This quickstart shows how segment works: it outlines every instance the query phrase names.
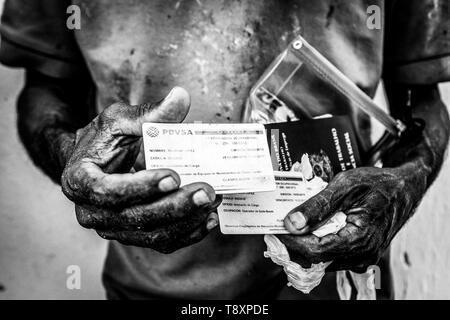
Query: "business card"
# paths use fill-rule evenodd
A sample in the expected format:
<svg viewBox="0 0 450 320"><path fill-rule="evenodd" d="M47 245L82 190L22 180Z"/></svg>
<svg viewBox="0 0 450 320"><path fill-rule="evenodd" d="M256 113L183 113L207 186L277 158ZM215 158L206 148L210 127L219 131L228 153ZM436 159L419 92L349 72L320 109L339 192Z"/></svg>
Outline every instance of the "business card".
<svg viewBox="0 0 450 320"><path fill-rule="evenodd" d="M143 137L146 167L148 169L171 168L181 176L181 186L196 182L206 182L214 188L217 194L223 194L270 191L275 190L275 181L268 146L265 129L262 124L218 124L184 123L169 124L165 123L144 123L143 128Z"/></svg>
<svg viewBox="0 0 450 320"><path fill-rule="evenodd" d="M275 172L276 190L269 192L242 194L233 194L225 195L221 204L218 209L220 229L223 234L286 234L290 233L284 227L284 219L290 211L325 188L327 184L323 179L317 176L308 181L301 172Z"/></svg>

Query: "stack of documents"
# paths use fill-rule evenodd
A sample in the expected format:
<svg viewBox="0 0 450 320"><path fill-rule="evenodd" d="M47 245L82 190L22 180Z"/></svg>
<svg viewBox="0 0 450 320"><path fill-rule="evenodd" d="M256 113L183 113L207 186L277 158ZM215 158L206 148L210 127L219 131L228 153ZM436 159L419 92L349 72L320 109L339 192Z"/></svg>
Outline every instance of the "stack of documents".
<svg viewBox="0 0 450 320"><path fill-rule="evenodd" d="M269 124L204 124L200 123L180 124L144 123L143 129L146 169L171 168L180 175L182 185L198 182L206 182L214 188L217 194L224 194L223 201L218 209L221 232L227 234L280 234L287 233L283 221L289 212L325 188L329 181L339 172L354 168L361 164L353 126L348 116L339 116L330 118Z"/></svg>

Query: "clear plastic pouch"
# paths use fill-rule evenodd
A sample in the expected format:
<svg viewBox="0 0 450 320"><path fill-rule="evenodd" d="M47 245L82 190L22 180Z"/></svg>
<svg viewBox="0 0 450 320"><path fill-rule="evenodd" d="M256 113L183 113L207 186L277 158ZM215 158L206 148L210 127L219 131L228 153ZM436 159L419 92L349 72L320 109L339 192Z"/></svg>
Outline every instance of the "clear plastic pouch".
<svg viewBox="0 0 450 320"><path fill-rule="evenodd" d="M353 105L361 109L379 121L391 135L398 137L405 129L404 123L394 119L375 104L372 99L368 96L330 62L299 35L272 63L252 89L248 98L244 114L244 121L263 123L283 122L315 117L323 114L324 105L330 101L343 101L333 108L335 109L341 105ZM329 97L333 95L333 99L322 99L319 97Z"/></svg>

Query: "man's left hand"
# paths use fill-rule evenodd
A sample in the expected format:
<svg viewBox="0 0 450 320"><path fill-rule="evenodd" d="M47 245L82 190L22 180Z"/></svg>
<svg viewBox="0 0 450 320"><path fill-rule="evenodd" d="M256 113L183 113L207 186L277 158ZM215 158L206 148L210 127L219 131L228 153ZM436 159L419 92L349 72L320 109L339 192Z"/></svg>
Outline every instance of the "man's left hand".
<svg viewBox="0 0 450 320"><path fill-rule="evenodd" d="M333 179L325 189L289 213L284 221L286 227L293 235L279 235L280 240L286 245L292 260L300 264L304 267L308 267L313 263L334 261L327 270L350 270L362 272L369 266L376 263L379 259L405 221L404 217L409 215L414 209L421 197L412 188L422 189L416 184L423 182L411 168L383 168L363 167L340 173ZM319 227L335 213L340 211L347 214L347 225L336 234L328 235L320 238L310 233ZM410 179L415 175L417 179Z"/></svg>

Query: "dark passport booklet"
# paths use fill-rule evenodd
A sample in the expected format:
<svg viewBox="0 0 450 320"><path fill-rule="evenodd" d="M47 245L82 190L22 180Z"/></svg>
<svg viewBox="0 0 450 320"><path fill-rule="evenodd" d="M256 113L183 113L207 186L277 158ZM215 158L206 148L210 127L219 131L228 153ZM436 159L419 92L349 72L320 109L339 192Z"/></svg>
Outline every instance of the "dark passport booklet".
<svg viewBox="0 0 450 320"><path fill-rule="evenodd" d="M356 138L353 125L349 116L335 116L328 118L302 120L298 121L266 124L267 136L274 171L290 171L296 163L301 163L303 155L307 154L315 175L321 177L326 181L330 181L333 176L340 172L360 166L361 162Z"/></svg>

